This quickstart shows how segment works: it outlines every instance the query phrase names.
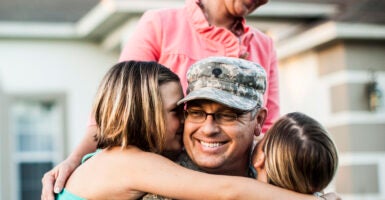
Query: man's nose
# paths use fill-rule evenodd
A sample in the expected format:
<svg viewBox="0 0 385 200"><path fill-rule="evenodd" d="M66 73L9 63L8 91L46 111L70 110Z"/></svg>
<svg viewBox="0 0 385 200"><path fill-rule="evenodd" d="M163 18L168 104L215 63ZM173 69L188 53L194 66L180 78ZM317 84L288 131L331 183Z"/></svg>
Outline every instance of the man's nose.
<svg viewBox="0 0 385 200"><path fill-rule="evenodd" d="M214 118L214 116L213 115L209 115L205 118L207 119L202 123L201 128L202 132L205 134L209 135L218 133L220 130L219 126Z"/></svg>

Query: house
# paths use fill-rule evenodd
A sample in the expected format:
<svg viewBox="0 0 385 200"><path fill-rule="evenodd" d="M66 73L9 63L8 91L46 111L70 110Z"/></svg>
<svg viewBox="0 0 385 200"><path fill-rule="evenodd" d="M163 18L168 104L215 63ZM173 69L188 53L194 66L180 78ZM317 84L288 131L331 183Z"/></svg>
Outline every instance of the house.
<svg viewBox="0 0 385 200"><path fill-rule="evenodd" d="M36 1L18 0L3 0L0 4L0 150L0 200L40 199L41 181L42 174L64 159L75 147L84 135L92 103L98 84L105 73L118 59L120 49L127 39L144 11L151 8L180 7L184 4L183 0L84 0L80 1L40 0ZM326 191L336 191L345 199L359 199L376 200L385 199L385 109L385 5L384 0L271 0L268 4L258 9L248 17L249 24L258 28L270 35L274 39L279 60L281 100L282 113L297 111L304 112L321 121L331 133L339 149L340 165L337 176Z"/></svg>

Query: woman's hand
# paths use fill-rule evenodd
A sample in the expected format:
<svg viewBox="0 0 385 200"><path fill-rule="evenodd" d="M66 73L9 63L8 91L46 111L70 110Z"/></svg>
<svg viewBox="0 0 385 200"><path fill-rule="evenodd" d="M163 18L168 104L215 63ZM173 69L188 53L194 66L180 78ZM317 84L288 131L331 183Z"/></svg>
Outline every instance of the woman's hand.
<svg viewBox="0 0 385 200"><path fill-rule="evenodd" d="M72 160L68 158L59 164L49 171L45 173L42 179L42 189L41 200L55 200L54 193L60 193L62 190L67 180L74 170L79 166L79 162L76 160Z"/></svg>

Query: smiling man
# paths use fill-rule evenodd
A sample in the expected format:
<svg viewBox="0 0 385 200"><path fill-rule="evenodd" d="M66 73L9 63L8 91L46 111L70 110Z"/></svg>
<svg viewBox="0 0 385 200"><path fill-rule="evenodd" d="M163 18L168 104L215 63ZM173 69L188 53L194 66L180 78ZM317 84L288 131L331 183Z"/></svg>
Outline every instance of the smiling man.
<svg viewBox="0 0 385 200"><path fill-rule="evenodd" d="M182 155L180 161L182 165L191 168L196 168L209 173L243 176L253 176L255 175L249 165L250 155L252 149L254 136L259 136L267 112L263 105L263 96L266 86L266 74L263 68L255 63L236 58L220 57L212 57L202 60L192 65L187 74L188 83L187 96L178 102L178 104L187 103L185 114L184 135L183 140L186 152L188 156Z"/></svg>

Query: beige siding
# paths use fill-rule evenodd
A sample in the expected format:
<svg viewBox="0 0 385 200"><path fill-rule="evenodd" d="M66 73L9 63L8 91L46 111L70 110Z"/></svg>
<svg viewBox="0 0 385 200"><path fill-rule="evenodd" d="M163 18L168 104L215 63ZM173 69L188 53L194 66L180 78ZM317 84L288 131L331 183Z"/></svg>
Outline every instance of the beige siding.
<svg viewBox="0 0 385 200"><path fill-rule="evenodd" d="M352 165L350 166L344 166L340 167L336 177L336 188L339 193L351 194L353 193L357 194L378 193L379 191L379 185L378 170L379 170L377 165Z"/></svg>

